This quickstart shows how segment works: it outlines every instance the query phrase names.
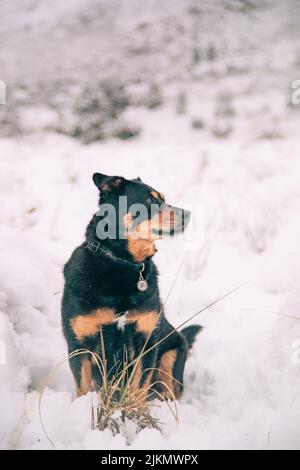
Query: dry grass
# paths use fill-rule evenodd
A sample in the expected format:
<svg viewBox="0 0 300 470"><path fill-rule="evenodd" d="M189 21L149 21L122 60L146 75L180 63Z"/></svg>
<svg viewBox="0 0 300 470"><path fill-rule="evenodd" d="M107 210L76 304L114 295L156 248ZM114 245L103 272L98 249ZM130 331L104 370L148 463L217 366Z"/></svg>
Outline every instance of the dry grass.
<svg viewBox="0 0 300 470"><path fill-rule="evenodd" d="M91 428L101 430L110 429L114 435L121 433L125 438L128 445L130 440L127 430L127 424L133 421L137 433L145 428L154 429L161 432L162 423L156 418L152 417L152 408L159 405L149 402L149 398L158 398L166 403L177 422L178 420L178 412L174 394L167 384L162 381L152 382L148 387L142 388L139 385L141 378L137 381L135 376L140 365L147 342L145 342L143 349L139 356L132 361L128 361L128 354L125 349L122 364L122 369L111 377L107 370L107 363L102 329L100 326L101 350L102 352L101 357L97 354L86 349L78 350L69 355L69 359L81 355L90 355L100 374L102 384L99 390L97 390L97 402L95 407L92 403L92 417ZM169 396L175 401L171 404L163 395L153 388L158 384L167 391ZM145 369L142 374L153 374L156 369Z"/></svg>
<svg viewBox="0 0 300 470"><path fill-rule="evenodd" d="M147 401L148 398L158 398L166 403L174 418L178 421L178 411L173 391L162 381L152 383L144 389L139 388L135 382L135 374L144 356L197 316L226 298L241 288L240 286L212 302L190 317L167 335L146 349L151 333L147 338L138 357L129 362L127 351L124 352L122 370L109 379L102 328L100 325L100 333L102 357L95 353L86 349L80 349L73 352L56 366L50 373L40 388L39 411L42 428L48 440L55 449L57 447L46 432L42 417L42 397L45 389L58 368L67 360L80 355L89 355L98 369L102 379L102 384L97 393L97 405L92 404L92 417L91 428L101 430L110 429L114 435L122 432L128 445L130 441L126 426L129 421L134 423L136 427L136 432L146 428L160 431L163 424L151 414L153 407L160 406ZM174 401L170 402L164 395L153 388L158 384L167 391L167 395ZM143 373L152 372L159 370L158 368L144 370ZM168 299L177 279L177 275L167 299ZM165 306L166 300L160 313ZM168 375L164 370L164 375Z"/></svg>
<svg viewBox="0 0 300 470"><path fill-rule="evenodd" d="M53 369L39 388L40 393L39 400L39 415L43 431L47 439L54 448L56 448L55 444L48 434L43 421L42 412L42 399L45 389L60 366L69 359L82 355L91 357L99 370L102 380L102 385L97 392L97 404L92 403L91 410L91 429L102 431L106 429L110 429L114 435L121 433L125 438L127 444L130 444L127 426L130 422L134 424L137 433L146 428L150 429L154 429L161 432L163 424L160 420L152 416L152 409L161 405L147 401L147 398L158 398L166 403L171 413L176 421L179 419L177 406L175 401L171 403L160 393L152 388L158 383L166 388L170 396L172 396L172 391L167 385L160 381L152 384L145 389L141 389L134 384L134 375L142 356L140 356L130 363L124 360L122 370L110 379L108 379L106 359L104 353L102 358L93 352L86 349L81 349L73 352ZM151 372L151 368L143 372Z"/></svg>

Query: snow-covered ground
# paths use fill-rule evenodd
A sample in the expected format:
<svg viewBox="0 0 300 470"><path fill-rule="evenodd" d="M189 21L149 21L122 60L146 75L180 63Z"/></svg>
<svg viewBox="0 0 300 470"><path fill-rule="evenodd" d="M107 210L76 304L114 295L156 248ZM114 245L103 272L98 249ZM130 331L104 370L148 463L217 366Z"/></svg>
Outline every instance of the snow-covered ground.
<svg viewBox="0 0 300 470"><path fill-rule="evenodd" d="M170 202L180 205L199 205L204 215L202 236L190 247L180 276L166 306L167 317L175 326L230 290L240 286L239 290L199 316L197 321L205 326L188 362L185 375L186 391L179 403L179 424L175 422L167 406L163 405L153 412L164 424L162 432L145 430L136 435L133 429L129 429L130 448L199 449L257 449L300 448L300 183L300 106L291 105L291 82L300 78L299 34L297 30L297 2L214 1L210 2L158 2L151 0L141 13L136 2L112 1L110 10L103 1L76 2L60 2L50 12L45 1L0 1L6 21L1 22L0 33L8 48L1 52L4 79L19 86L13 92L21 94L22 73L14 61L20 53L25 78L32 63L32 81L46 79L37 68L39 49L47 52L47 67L53 71L57 68L56 41L80 31L82 54L75 58L74 44L65 40L59 73L66 78L84 65L84 57L91 68L98 56L86 53L97 35L108 35L109 28L96 31L104 16L115 28L101 53L111 46L111 56L117 50L124 63L130 62L125 74L133 94L137 93L137 84L132 85L129 71L145 81L142 71L154 74L164 94L164 105L156 109L130 105L124 114L124 119L138 123L142 129L141 136L127 141L112 139L86 146L74 139L54 132L49 127L49 112L54 119L58 108L24 101L16 112L24 123L22 133L3 133L0 144L0 448L48 449L52 447L43 430L39 414L39 393L48 375L67 354L60 326L60 304L63 285L62 268L74 247L82 241L86 225L96 208L98 194L90 179L94 171L131 177L139 176L165 194ZM119 449L126 447L125 436L90 430L92 396L73 400L73 384L68 365L64 362L49 379L42 401L42 422L55 447L63 449ZM162 297L166 298L183 258L186 247L184 241L161 241L156 259L161 273ZM183 53L190 50L192 41L209 55L201 61L195 51L193 68ZM125 42L146 48L145 54L134 59L122 50ZM52 46L47 49L45 43L49 31L55 33ZM138 23L150 24L151 36L142 28L136 30ZM91 19L93 6L106 15ZM116 26L113 21L115 8L122 7ZM174 19L179 22L177 36L173 38ZM160 46L162 31L171 37ZM117 59L111 69L119 73ZM82 71L77 78L86 79ZM197 28L191 28L197 17Z"/></svg>

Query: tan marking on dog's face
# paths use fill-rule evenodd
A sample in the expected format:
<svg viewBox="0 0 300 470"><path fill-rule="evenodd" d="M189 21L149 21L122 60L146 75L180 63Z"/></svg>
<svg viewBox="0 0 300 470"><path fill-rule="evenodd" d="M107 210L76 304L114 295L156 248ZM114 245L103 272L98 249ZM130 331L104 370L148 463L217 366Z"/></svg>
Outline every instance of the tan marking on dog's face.
<svg viewBox="0 0 300 470"><path fill-rule="evenodd" d="M110 309L99 309L89 315L80 315L76 317L71 320L71 327L77 340L81 341L88 337L96 335L99 331L101 325L107 325L113 323L117 318L114 310Z"/></svg>
<svg viewBox="0 0 300 470"><path fill-rule="evenodd" d="M144 261L147 257L150 257L154 255L156 251L156 249L153 241L142 239L133 239L130 237L128 237L128 249L129 251L132 255L136 262L140 263Z"/></svg>
<svg viewBox="0 0 300 470"><path fill-rule="evenodd" d="M178 226L182 224L181 218L177 217L174 211L173 211L171 207L159 213L154 215L151 219L147 219L139 224L133 229L129 229L128 234L128 238L139 240L139 239L148 240L153 242L162 238L164 236L159 233L168 233L168 234Z"/></svg>
<svg viewBox="0 0 300 470"><path fill-rule="evenodd" d="M154 237L152 232L154 227L154 222L151 221L154 219L147 219L140 223L135 227L134 228L130 228L128 232L128 239L135 240L142 240L155 241L155 237Z"/></svg>
<svg viewBox="0 0 300 470"><path fill-rule="evenodd" d="M142 238L138 238L131 236L129 231L132 221L132 214L128 214L123 218L124 225L126 228L128 244L128 250L132 255L136 262L140 263L140 262L144 261L146 257L149 257L154 255L156 251L154 243L152 240Z"/></svg>
<svg viewBox="0 0 300 470"><path fill-rule="evenodd" d="M90 360L88 359L84 359L82 363L81 370L81 375L80 384L77 384L77 397L79 397L88 393L92 391L92 365Z"/></svg>
<svg viewBox="0 0 300 470"><path fill-rule="evenodd" d="M154 190L152 190L150 194L151 194L151 196L155 199L160 199L164 201L165 201L165 194L158 192Z"/></svg>
<svg viewBox="0 0 300 470"><path fill-rule="evenodd" d="M126 214L123 219L123 223L124 225L127 230L130 228L132 222L133 216L130 214Z"/></svg>
<svg viewBox="0 0 300 470"><path fill-rule="evenodd" d="M176 387L174 387L173 370L174 365L176 361L177 355L177 350L173 349L168 351L162 355L159 368L159 379L162 383L163 391L162 395L166 398L173 400L178 397L176 393Z"/></svg>
<svg viewBox="0 0 300 470"><path fill-rule="evenodd" d="M131 311L127 316L127 322L132 323L136 323L136 328L137 332L142 333L146 335L150 335L154 330L157 326L159 318L159 313L153 311L145 312Z"/></svg>
<svg viewBox="0 0 300 470"><path fill-rule="evenodd" d="M150 193L153 198L158 199L159 197L159 193L154 190L152 191L150 192L152 193Z"/></svg>

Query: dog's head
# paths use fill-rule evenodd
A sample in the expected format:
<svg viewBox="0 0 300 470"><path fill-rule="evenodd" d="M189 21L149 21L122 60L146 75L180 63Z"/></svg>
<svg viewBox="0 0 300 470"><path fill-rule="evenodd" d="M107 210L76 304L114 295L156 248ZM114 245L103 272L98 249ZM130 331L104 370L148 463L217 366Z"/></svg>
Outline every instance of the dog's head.
<svg viewBox="0 0 300 470"><path fill-rule="evenodd" d="M147 248L154 251L154 242L159 239L166 237L172 237L178 234L182 234L190 221L191 215L189 211L173 206L167 203L163 194L146 184L139 178L130 180L117 176L109 176L97 173L93 177L94 182L100 192L100 209L103 204L107 207L111 206L116 215L118 231L117 238L127 239L129 248L131 252L135 252L134 258L141 258L142 254L138 255L135 253Z"/></svg>

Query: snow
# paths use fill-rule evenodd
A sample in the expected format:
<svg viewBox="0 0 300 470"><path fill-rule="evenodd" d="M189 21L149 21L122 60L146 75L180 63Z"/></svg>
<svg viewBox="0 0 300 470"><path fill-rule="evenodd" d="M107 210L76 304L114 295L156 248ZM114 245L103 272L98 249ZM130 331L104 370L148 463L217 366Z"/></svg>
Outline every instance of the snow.
<svg viewBox="0 0 300 470"><path fill-rule="evenodd" d="M49 437L58 449L281 449L300 449L300 385L299 378L300 356L300 262L299 107L289 105L290 83L299 77L299 54L297 58L296 2L267 2L241 17L238 8L243 2L227 2L231 9L224 13L224 2L208 2L201 9L203 31L199 31L199 44L214 42L219 58L212 62L205 60L187 74L182 50L191 46L189 33L167 43L165 53L159 52L159 36L181 11L181 23L188 31L193 19L177 1L170 15L170 3L151 0L143 12L137 13L138 2L111 2L112 10L108 11L103 1L89 2L106 13L96 18L90 33L79 28L83 53L78 58L65 43L61 53L68 59L59 72L64 78L85 60L95 61L86 51L97 34L98 21L113 22L113 11L121 5L122 11L112 35L111 56L119 50L119 61L127 57L120 44L143 46L148 36L137 32L136 25L146 21L156 31L151 40L151 52L136 62L130 57L126 78L137 69L140 77L145 61L154 71L158 82L163 83L164 105L156 110L131 106L123 117L142 126L141 136L127 141L112 139L85 146L76 140L49 130L57 112L45 103L23 103L19 111L26 133L0 138L0 417L0 448L49 449L53 447L43 431L42 422ZM129 447L124 436L90 430L92 395L75 399L71 374L66 360L66 346L60 326L60 304L63 286L62 269L74 247L82 241L86 225L97 208L97 192L90 179L94 171L141 178L167 195L168 200L180 206L192 206L194 214L199 211L203 226L189 245L183 240L159 241L156 260L159 267L162 297L166 298L188 247L183 269L166 304L167 318L176 326L217 298L238 287L231 295L203 313L195 320L205 327L188 360L185 377L186 390L178 405L179 423L175 422L166 404L152 411L164 424L162 431L144 430L138 434L128 426ZM59 2L50 12L46 2L3 2L7 21L1 24L0 35L7 35L7 45L16 47L16 54L24 49L19 38L14 38L14 28L24 28L29 45L40 35L42 49L48 31L56 32L54 44L48 51L49 67L55 69L54 46L60 34L71 35L87 2ZM4 78L18 75L11 55L2 51ZM187 110L182 114L176 113L176 99L183 90L187 95ZM36 48L22 56L22 64L34 64ZM192 128L191 123L196 117L204 122L203 130ZM41 402L42 424L39 415L39 398L44 383L46 387ZM32 81L43 76L33 67ZM220 139L224 127L229 136ZM224 17L224 27L215 20ZM216 30L209 34L212 23Z"/></svg>

